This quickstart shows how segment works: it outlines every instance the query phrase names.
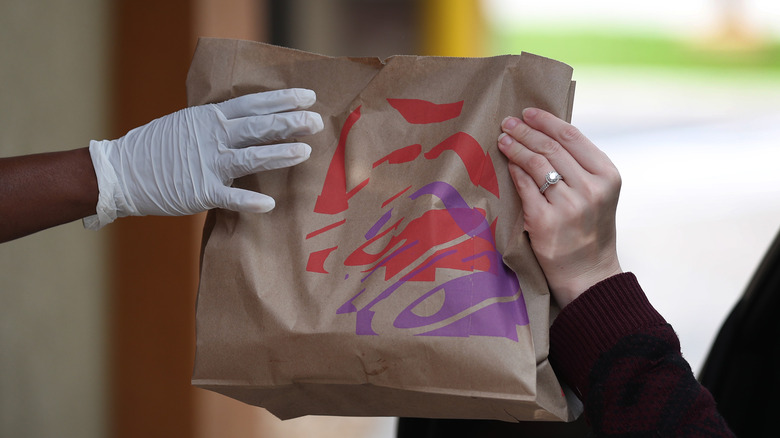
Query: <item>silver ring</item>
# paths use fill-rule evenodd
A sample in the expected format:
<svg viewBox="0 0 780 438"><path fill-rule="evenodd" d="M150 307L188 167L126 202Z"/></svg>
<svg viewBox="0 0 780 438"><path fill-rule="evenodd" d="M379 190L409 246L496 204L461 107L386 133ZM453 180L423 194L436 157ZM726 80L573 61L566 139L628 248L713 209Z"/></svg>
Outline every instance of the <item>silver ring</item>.
<svg viewBox="0 0 780 438"><path fill-rule="evenodd" d="M539 191L543 194L548 187L557 183L562 180L563 180L563 176L559 174L559 173L555 171L550 171L545 176L545 183L540 187Z"/></svg>

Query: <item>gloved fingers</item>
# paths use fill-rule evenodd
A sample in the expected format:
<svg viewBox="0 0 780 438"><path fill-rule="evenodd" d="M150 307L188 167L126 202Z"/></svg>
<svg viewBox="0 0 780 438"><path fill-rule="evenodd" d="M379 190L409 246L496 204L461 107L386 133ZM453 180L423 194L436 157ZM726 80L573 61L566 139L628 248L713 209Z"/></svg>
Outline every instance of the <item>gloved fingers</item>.
<svg viewBox="0 0 780 438"><path fill-rule="evenodd" d="M240 149L229 150L224 156L226 160L222 166L226 176L231 179L238 178L266 170L280 169L298 164L308 159L311 153L311 147L304 143L287 143L262 146L256 146Z"/></svg>
<svg viewBox="0 0 780 438"><path fill-rule="evenodd" d="M285 113L247 117L223 121L228 136L229 142L228 146L234 148L269 143L287 139L293 137L310 135L321 131L324 126L321 116L317 113L308 111L297 111Z"/></svg>
<svg viewBox="0 0 780 438"><path fill-rule="evenodd" d="M275 206L275 202L273 198L264 194L244 189L225 186L220 186L215 195L215 207L239 212L254 213L265 213L272 210Z"/></svg>
<svg viewBox="0 0 780 438"><path fill-rule="evenodd" d="M297 88L284 89L250 94L231 99L215 105L224 114L227 119L232 119L244 117L277 113L308 108L313 105L316 100L316 95L314 91L308 89Z"/></svg>

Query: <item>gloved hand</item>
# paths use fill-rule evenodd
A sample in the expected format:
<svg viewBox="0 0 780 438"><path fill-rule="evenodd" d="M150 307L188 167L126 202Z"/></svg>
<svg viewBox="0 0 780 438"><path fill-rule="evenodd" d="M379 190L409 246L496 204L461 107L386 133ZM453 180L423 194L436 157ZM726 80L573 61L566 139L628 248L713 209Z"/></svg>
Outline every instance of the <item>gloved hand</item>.
<svg viewBox="0 0 780 438"><path fill-rule="evenodd" d="M230 187L233 179L260 171L288 167L306 160L312 151L309 145L301 143L268 144L292 137L314 134L324 128L320 114L300 110L310 107L316 100L315 92L305 89L286 89L242 96L220 103L187 108L160 118L127 133L124 137L114 140L92 141L89 148L98 181L99 191L97 214L84 219L84 227L97 230L119 217L146 215L188 215L215 208L223 208L236 211L262 213L274 209L275 203L271 197L251 191Z"/></svg>

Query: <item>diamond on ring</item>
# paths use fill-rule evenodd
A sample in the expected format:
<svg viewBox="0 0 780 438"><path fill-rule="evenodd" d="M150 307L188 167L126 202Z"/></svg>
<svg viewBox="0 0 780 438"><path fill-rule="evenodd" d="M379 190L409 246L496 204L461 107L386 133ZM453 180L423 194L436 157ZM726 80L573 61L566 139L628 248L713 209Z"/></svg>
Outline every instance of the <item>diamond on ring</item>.
<svg viewBox="0 0 780 438"><path fill-rule="evenodd" d="M559 172L553 171L549 171L545 176L545 183L541 186L539 190L543 194L546 189L550 186L555 184L562 180L563 180L563 176L558 173Z"/></svg>

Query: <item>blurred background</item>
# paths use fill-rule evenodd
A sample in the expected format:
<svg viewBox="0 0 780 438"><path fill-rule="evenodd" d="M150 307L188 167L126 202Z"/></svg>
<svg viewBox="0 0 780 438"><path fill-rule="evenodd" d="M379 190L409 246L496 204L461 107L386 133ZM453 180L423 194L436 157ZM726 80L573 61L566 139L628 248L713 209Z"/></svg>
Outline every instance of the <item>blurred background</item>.
<svg viewBox="0 0 780 438"><path fill-rule="evenodd" d="M91 139L116 138L135 126L186 106L184 80L199 35L259 40L335 56L386 56L401 54L484 56L528 51L572 64L577 85L573 122L613 158L625 179L617 225L622 266L638 274L651 301L679 332L685 357L698 371L723 320L737 300L780 225L780 173L774 167L780 159L780 6L776 0L658 0L650 2L547 0L541 3L516 0L0 0L0 157L85 147ZM202 216L186 218L127 218L94 234L73 223L0 245L0 437L391 437L395 419L307 417L282 423L261 410L189 386L194 348L194 309Z"/></svg>

